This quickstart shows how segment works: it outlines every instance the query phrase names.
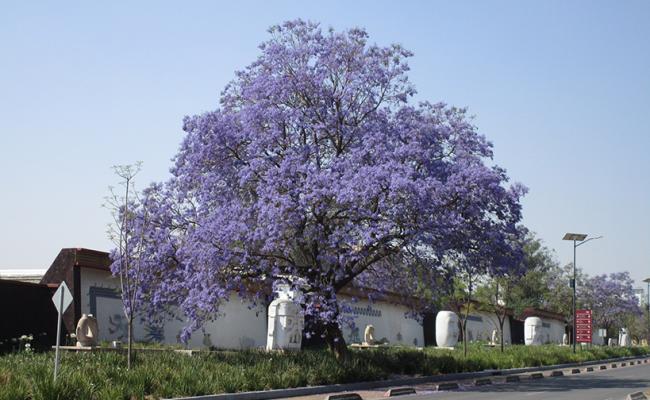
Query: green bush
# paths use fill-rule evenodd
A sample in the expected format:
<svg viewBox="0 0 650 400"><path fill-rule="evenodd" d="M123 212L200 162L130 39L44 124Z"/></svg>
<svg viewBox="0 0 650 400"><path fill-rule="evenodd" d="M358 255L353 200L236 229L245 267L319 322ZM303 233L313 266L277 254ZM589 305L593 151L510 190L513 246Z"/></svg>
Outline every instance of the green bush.
<svg viewBox="0 0 650 400"><path fill-rule="evenodd" d="M477 344L472 344L467 358L463 357L462 351L427 348L423 350L393 347L352 351L350 359L341 365L326 350L309 350L296 353L268 353L261 351L230 351L202 352L189 356L169 351L143 351L136 353L134 370L126 371L125 354L113 352L85 353L63 353L59 380L53 382L53 353L14 353L0 356L0 400L140 399L213 394L217 393L271 389L386 379L401 376L431 375L492 369L548 365L572 362L581 362L616 357L647 354L648 348L619 348L597 347L580 350L574 355L569 347L549 346L528 347L522 346L509 346L504 352Z"/></svg>

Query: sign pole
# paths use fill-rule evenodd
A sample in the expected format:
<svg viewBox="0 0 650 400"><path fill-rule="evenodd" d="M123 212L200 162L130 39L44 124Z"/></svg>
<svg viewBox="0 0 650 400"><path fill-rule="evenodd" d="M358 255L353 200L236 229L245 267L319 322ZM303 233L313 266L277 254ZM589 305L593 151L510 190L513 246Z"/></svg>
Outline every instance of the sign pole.
<svg viewBox="0 0 650 400"><path fill-rule="evenodd" d="M70 305L73 299L71 294L64 280L62 281L52 298L52 300L58 313L57 328L55 352L54 377L54 381L56 381L58 373L60 361L60 345L61 339L62 317L65 311Z"/></svg>
<svg viewBox="0 0 650 400"><path fill-rule="evenodd" d="M60 340L63 309L64 291L61 291L60 296L60 300L58 313L57 332L56 345L55 354L54 377L54 381L56 381L58 373L59 366L60 360Z"/></svg>
<svg viewBox="0 0 650 400"><path fill-rule="evenodd" d="M576 293L576 250L577 246L574 238L573 245L574 243L573 276L573 280L572 284L573 288L572 302L573 314L573 353L576 353L577 329Z"/></svg>

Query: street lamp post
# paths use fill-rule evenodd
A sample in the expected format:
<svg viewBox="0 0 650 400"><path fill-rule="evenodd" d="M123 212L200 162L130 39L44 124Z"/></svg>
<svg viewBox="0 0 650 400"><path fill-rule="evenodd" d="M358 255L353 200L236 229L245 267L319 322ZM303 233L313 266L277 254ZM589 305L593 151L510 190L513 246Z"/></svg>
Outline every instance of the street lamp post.
<svg viewBox="0 0 650 400"><path fill-rule="evenodd" d="M586 243L590 241L602 238L602 236L586 239L588 235L586 234L566 233L562 240L573 241L573 250L574 255L573 260L573 278L571 284L573 291L572 301L573 317L573 332L572 336L573 342L573 353L576 353L576 341L577 337L576 326L576 251L577 247Z"/></svg>
<svg viewBox="0 0 650 400"><path fill-rule="evenodd" d="M646 308L648 315L648 333L647 337L649 347L650 345L650 278L647 278L642 281L648 284L648 288L646 292L648 295L648 299L646 302L645 308Z"/></svg>

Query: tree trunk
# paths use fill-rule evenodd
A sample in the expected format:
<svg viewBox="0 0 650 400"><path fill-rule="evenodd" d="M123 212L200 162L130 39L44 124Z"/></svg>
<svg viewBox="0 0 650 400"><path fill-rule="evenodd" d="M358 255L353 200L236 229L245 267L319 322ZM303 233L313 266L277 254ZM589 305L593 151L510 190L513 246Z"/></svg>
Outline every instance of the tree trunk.
<svg viewBox="0 0 650 400"><path fill-rule="evenodd" d="M128 328L127 335L128 333L127 358L127 369L130 370L132 365L132 344L133 340L132 336L133 328L133 317L129 315L128 320Z"/></svg>
<svg viewBox="0 0 650 400"><path fill-rule="evenodd" d="M503 329L505 320L505 316L504 318L499 320L500 326L500 343L501 351L503 354L504 350L504 333Z"/></svg>
<svg viewBox="0 0 650 400"><path fill-rule="evenodd" d="M499 324L500 330L500 347L502 354L504 351L504 333L503 329L505 321L507 315L507 311L505 307L501 308L499 306L499 284L496 280L496 288L495 305L497 308L497 316Z"/></svg>
<svg viewBox="0 0 650 400"><path fill-rule="evenodd" d="M465 307L465 317L462 324L463 330L463 338L464 356L466 359L468 353L467 344L468 340L467 333L467 323L470 312L471 305L472 289L472 280L470 274L468 281L468 290Z"/></svg>
<svg viewBox="0 0 650 400"><path fill-rule="evenodd" d="M462 326L463 342L464 357L467 357L467 344L468 340L467 333L467 315L466 315L461 325Z"/></svg>
<svg viewBox="0 0 650 400"><path fill-rule="evenodd" d="M337 322L331 322L327 323L325 333L326 331L326 342L330 351L334 354L337 361L342 362L346 361L349 357L349 354L347 346L341 330Z"/></svg>

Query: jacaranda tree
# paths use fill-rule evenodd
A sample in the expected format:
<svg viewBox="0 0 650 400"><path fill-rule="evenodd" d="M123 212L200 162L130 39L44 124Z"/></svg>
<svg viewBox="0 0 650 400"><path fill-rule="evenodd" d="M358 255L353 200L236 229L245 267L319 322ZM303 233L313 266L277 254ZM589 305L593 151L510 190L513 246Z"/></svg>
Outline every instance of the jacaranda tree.
<svg viewBox="0 0 650 400"><path fill-rule="evenodd" d="M151 278L146 281L152 311L173 305L181 308L190 322L183 335L184 339L214 314L234 290L247 299L260 299L276 282L288 283L302 290L305 314L324 324L326 342L338 356L346 354L341 325L345 320L336 294L358 277L372 282L376 291L409 291L412 285L394 285L394 277L406 278L412 265L432 276L452 258L509 268L499 260L521 216L519 199L525 189L518 185L508 186L505 170L489 164L493 146L477 132L463 109L425 102L415 105L408 102L416 92L407 77L409 52L397 44L385 47L369 44L365 30L323 31L317 24L294 20L269 29L271 39L261 44L259 58L239 73L223 91L217 110L184 119L185 135L168 183L154 185L145 192L150 214L147 267ZM416 259L418 263L397 262Z"/></svg>
<svg viewBox="0 0 650 400"><path fill-rule="evenodd" d="M630 276L629 272L626 271L622 272L617 272L589 277L585 279L580 295L580 300L583 306L592 310L593 316L594 329L602 328L607 330L609 335L616 335L616 330L625 327L624 322L629 315L640 319L643 314L643 311L635 294L634 289L634 281Z"/></svg>

